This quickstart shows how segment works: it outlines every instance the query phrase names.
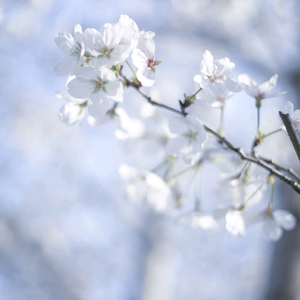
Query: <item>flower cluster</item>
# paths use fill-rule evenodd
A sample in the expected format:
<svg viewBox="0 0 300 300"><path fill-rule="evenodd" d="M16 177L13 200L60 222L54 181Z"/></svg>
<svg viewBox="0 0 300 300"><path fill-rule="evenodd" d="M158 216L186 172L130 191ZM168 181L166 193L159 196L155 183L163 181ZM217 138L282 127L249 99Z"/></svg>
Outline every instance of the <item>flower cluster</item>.
<svg viewBox="0 0 300 300"><path fill-rule="evenodd" d="M233 235L244 235L246 228L261 220L263 236L274 241L280 238L284 229L291 230L296 226L296 218L287 211L273 208L273 192L275 180L274 172L255 174L253 166L257 159L255 151L259 144L267 137L285 128L280 128L264 135L260 127L260 108L264 99L281 95L286 92L273 92L279 75L275 74L270 80L259 85L246 74L239 75L236 81L234 74L235 64L226 57L215 61L210 51L205 51L200 66L200 74L194 76L194 81L199 84L199 89L190 96L184 95L184 99L180 101L180 110L156 102L142 91L142 87L150 87L154 84L156 68L162 63L155 56L154 32L140 31L136 23L126 15L121 15L115 24L104 24L99 31L90 27L83 32L80 25L75 25L74 34L61 32L54 38L59 49L68 55L54 68L57 76L69 75L67 83L68 96L63 93L57 93L57 97L67 101L59 113L59 120L69 125L81 123L87 111L88 116L87 121L91 126L112 122L115 127L115 135L118 139L134 142L134 147L144 146L144 151L158 164L151 171L141 170L125 165L120 165L119 172L125 186L125 193L128 200L149 205L159 212L172 212L178 221L189 221L193 228L214 231L219 230L223 219L227 231ZM255 100L257 112L257 130L249 157L244 155L241 150L232 146L225 138L224 129L224 108L229 100L243 90ZM200 175L205 173L202 167L213 164L224 171L220 179L214 186L215 195L219 202L216 208L209 212L203 209L200 193ZM125 87L132 87L150 103L138 104L140 115L132 118L122 105ZM216 109L220 109L220 122L216 124L207 124L202 115L202 103ZM295 111L292 103L288 102L283 109L283 113L288 113L297 132L300 132L300 110ZM195 188L194 203L194 210L188 213L184 211L189 198L189 188L193 184ZM164 118L153 105L157 105L177 113L176 117ZM226 155L230 149L249 161L245 163L232 155ZM132 78L128 79L124 74L125 62L132 72ZM148 118L153 119L157 127L153 128L145 123ZM269 188L269 201L264 204L265 192ZM130 54L133 66L128 61ZM253 213L258 204L259 208Z"/></svg>

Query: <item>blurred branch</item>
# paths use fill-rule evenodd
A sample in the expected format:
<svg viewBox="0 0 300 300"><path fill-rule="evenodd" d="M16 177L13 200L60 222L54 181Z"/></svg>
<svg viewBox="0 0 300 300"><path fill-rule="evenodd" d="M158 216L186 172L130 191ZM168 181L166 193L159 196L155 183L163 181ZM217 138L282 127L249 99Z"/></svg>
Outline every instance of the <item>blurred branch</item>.
<svg viewBox="0 0 300 300"><path fill-rule="evenodd" d="M294 180L281 172L280 170L284 171L288 170L280 166L273 163L269 163L270 160L266 161L266 159L262 159L253 155L249 155L245 154L244 149L236 147L230 143L227 139L221 136L210 128L204 125L205 130L213 135L218 138L219 143L224 145L230 150L237 153L241 159L254 163L260 166L265 169L278 178L289 185L300 195L300 184L299 177L295 174L290 174L297 178L297 181ZM141 86L129 80L120 72L120 76L125 80L127 86L130 86L137 90L150 104L158 106L181 115L185 117L188 114L184 111L180 111L160 103L154 100L150 97L146 95L142 90L141 92ZM300 156L300 142L299 144L299 158ZM269 164L273 165L273 167L269 165Z"/></svg>
<svg viewBox="0 0 300 300"><path fill-rule="evenodd" d="M289 136L295 151L297 155L299 160L300 160L300 142L297 133L295 129L291 118L289 114L283 114L283 113L279 111L279 114L285 126L287 132Z"/></svg>

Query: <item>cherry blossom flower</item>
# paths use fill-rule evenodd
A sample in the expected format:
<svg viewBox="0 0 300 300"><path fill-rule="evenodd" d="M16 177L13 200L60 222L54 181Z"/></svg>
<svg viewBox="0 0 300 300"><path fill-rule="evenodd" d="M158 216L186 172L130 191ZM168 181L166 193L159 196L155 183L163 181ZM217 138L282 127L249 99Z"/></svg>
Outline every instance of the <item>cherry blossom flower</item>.
<svg viewBox="0 0 300 300"><path fill-rule="evenodd" d="M72 125L76 124L81 123L85 113L84 107L86 106L86 101L82 102L82 100L76 99L72 97L66 95L60 92L58 92L57 94L56 92L56 97L60 99L66 100L67 102L60 110L58 116L59 120L64 123L68 125Z"/></svg>
<svg viewBox="0 0 300 300"><path fill-rule="evenodd" d="M149 87L153 85L155 81L155 67L162 62L155 59L155 44L152 38L155 34L152 32L142 32L139 37L137 41L136 47L132 53L132 59L133 63L138 69L136 73L137 78L143 86Z"/></svg>
<svg viewBox="0 0 300 300"><path fill-rule="evenodd" d="M57 76L63 76L71 74L72 75L75 70L79 68L82 64L84 60L85 49L85 45L82 31L82 27L78 24L74 27L74 37L70 33L60 32L55 36L55 41L59 49L68 55L59 63L55 66L54 70Z"/></svg>
<svg viewBox="0 0 300 300"><path fill-rule="evenodd" d="M100 28L100 32L93 28L89 28L85 30L84 35L85 41L92 55L96 57L89 62L89 66L97 68L101 67L105 67L109 68L116 64L126 60L130 54L132 47L132 41L127 39L127 36L123 37L123 30L124 26L119 23L114 24L106 24Z"/></svg>
<svg viewBox="0 0 300 300"><path fill-rule="evenodd" d="M141 203L146 202L158 212L163 212L167 210L170 206L172 197L171 192L168 186L164 180L160 177L154 173L142 170L138 170L123 164L119 168L119 173L126 186L125 191L127 198L131 201Z"/></svg>
<svg viewBox="0 0 300 300"><path fill-rule="evenodd" d="M270 210L265 213L265 218L263 224L263 236L267 239L273 241L278 241L281 237L283 233L283 229L289 231L295 228L297 220L296 219L291 213L285 210L276 210L274 211Z"/></svg>
<svg viewBox="0 0 300 300"><path fill-rule="evenodd" d="M228 99L232 97L234 94L233 92L229 92L227 96L217 96L209 89L203 89L196 95L196 99L197 99L214 108L223 107Z"/></svg>
<svg viewBox="0 0 300 300"><path fill-rule="evenodd" d="M83 67L75 72L75 78L68 83L68 92L74 97L81 99L90 98L88 105L88 111L91 116L95 118L100 118L104 116L110 107L110 99L114 100L118 102L123 102L123 86L117 79L114 72L108 69L104 68L100 69L96 69L88 67Z"/></svg>
<svg viewBox="0 0 300 300"><path fill-rule="evenodd" d="M275 97L287 93L285 92L271 92L271 91L276 85L278 77L278 75L276 74L270 78L270 80L263 83L259 85L251 78L246 74L243 74L239 75L238 80L241 86L246 93L251 96L258 100L261 100L267 98Z"/></svg>
<svg viewBox="0 0 300 300"><path fill-rule="evenodd" d="M292 120L292 122L297 133L300 133L300 110L298 110L294 111L294 104L289 101L287 101L282 110L282 113L287 114L289 114ZM285 126L284 126L281 128L285 131L286 131Z"/></svg>
<svg viewBox="0 0 300 300"><path fill-rule="evenodd" d="M241 88L234 78L232 72L235 67L235 64L231 62L227 57L214 61L212 54L207 50L206 50L203 56L203 59L201 63L201 74L194 76L194 81L200 84L200 86L204 89L210 88L213 93L217 96L223 97L229 97L229 91L234 92L240 92Z"/></svg>
<svg viewBox="0 0 300 300"><path fill-rule="evenodd" d="M191 116L184 117L176 117L169 119L169 125L170 131L176 135L175 137L169 140L166 146L166 150L168 154L175 156L181 156L179 155L187 156L203 151L203 146L207 139L207 135L205 130L203 126L198 119Z"/></svg>
<svg viewBox="0 0 300 300"><path fill-rule="evenodd" d="M226 223L225 226L228 232L232 234L233 235L244 235L245 231L245 222L241 211L239 210L229 210L226 215L225 218Z"/></svg>

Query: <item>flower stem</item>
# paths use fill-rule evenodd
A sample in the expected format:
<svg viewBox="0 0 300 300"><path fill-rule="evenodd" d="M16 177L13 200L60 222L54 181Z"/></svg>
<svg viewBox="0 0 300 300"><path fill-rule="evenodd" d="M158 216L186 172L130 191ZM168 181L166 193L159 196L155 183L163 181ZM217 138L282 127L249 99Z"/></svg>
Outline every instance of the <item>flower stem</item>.
<svg viewBox="0 0 300 300"><path fill-rule="evenodd" d="M268 210L271 210L273 205L273 201L274 187L275 177L274 180L273 179L270 183L270 190L269 203Z"/></svg>
<svg viewBox="0 0 300 300"><path fill-rule="evenodd" d="M259 135L260 129L260 106L257 106L257 135Z"/></svg>
<svg viewBox="0 0 300 300"><path fill-rule="evenodd" d="M267 183L265 182L263 182L255 192L247 199L242 207L242 209L244 209L246 205L253 196Z"/></svg>
<svg viewBox="0 0 300 300"><path fill-rule="evenodd" d="M224 115L224 107L223 105L220 109L220 125L219 123L218 133L222 136L224 136L223 131Z"/></svg>
<svg viewBox="0 0 300 300"><path fill-rule="evenodd" d="M189 97L192 98L196 96L202 89L203 88L199 88L199 90L198 90L193 94Z"/></svg>
<svg viewBox="0 0 300 300"><path fill-rule="evenodd" d="M130 68L136 78L137 78L136 73L132 66L131 65L126 58L126 62L127 64Z"/></svg>
<svg viewBox="0 0 300 300"><path fill-rule="evenodd" d="M265 135L264 134L264 138L265 138L278 132L282 131L281 127L280 129L278 129L269 133Z"/></svg>

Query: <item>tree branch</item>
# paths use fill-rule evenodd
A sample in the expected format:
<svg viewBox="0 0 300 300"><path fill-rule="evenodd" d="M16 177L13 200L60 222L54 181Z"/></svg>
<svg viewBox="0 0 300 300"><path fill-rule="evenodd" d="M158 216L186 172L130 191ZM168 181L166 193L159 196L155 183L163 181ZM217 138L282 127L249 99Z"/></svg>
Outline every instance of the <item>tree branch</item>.
<svg viewBox="0 0 300 300"><path fill-rule="evenodd" d="M295 129L291 118L289 114L285 114L279 111L279 114L286 128L286 130L289 136L295 151L297 155L299 160L300 160L300 142L297 133Z"/></svg>
<svg viewBox="0 0 300 300"><path fill-rule="evenodd" d="M225 146L230 150L237 153L241 159L254 163L260 166L276 176L278 178L289 185L300 195L300 184L299 177L292 171L286 169L275 164L270 162L271 160L262 159L260 158L245 154L242 148L238 148L233 145L225 138L221 136L213 130L208 127L203 125L206 131L218 138L219 142ZM143 92L141 90L141 86L129 80L120 72L120 76L125 80L127 86L130 86L137 90L150 104L155 105L173 112L181 115L186 117L186 113L170 107L153 100L152 98L148 96ZM292 179L278 170L286 171L292 176L296 177L297 181ZM300 142L299 144L299 156L300 154ZM269 166L268 163L273 165L274 167Z"/></svg>

